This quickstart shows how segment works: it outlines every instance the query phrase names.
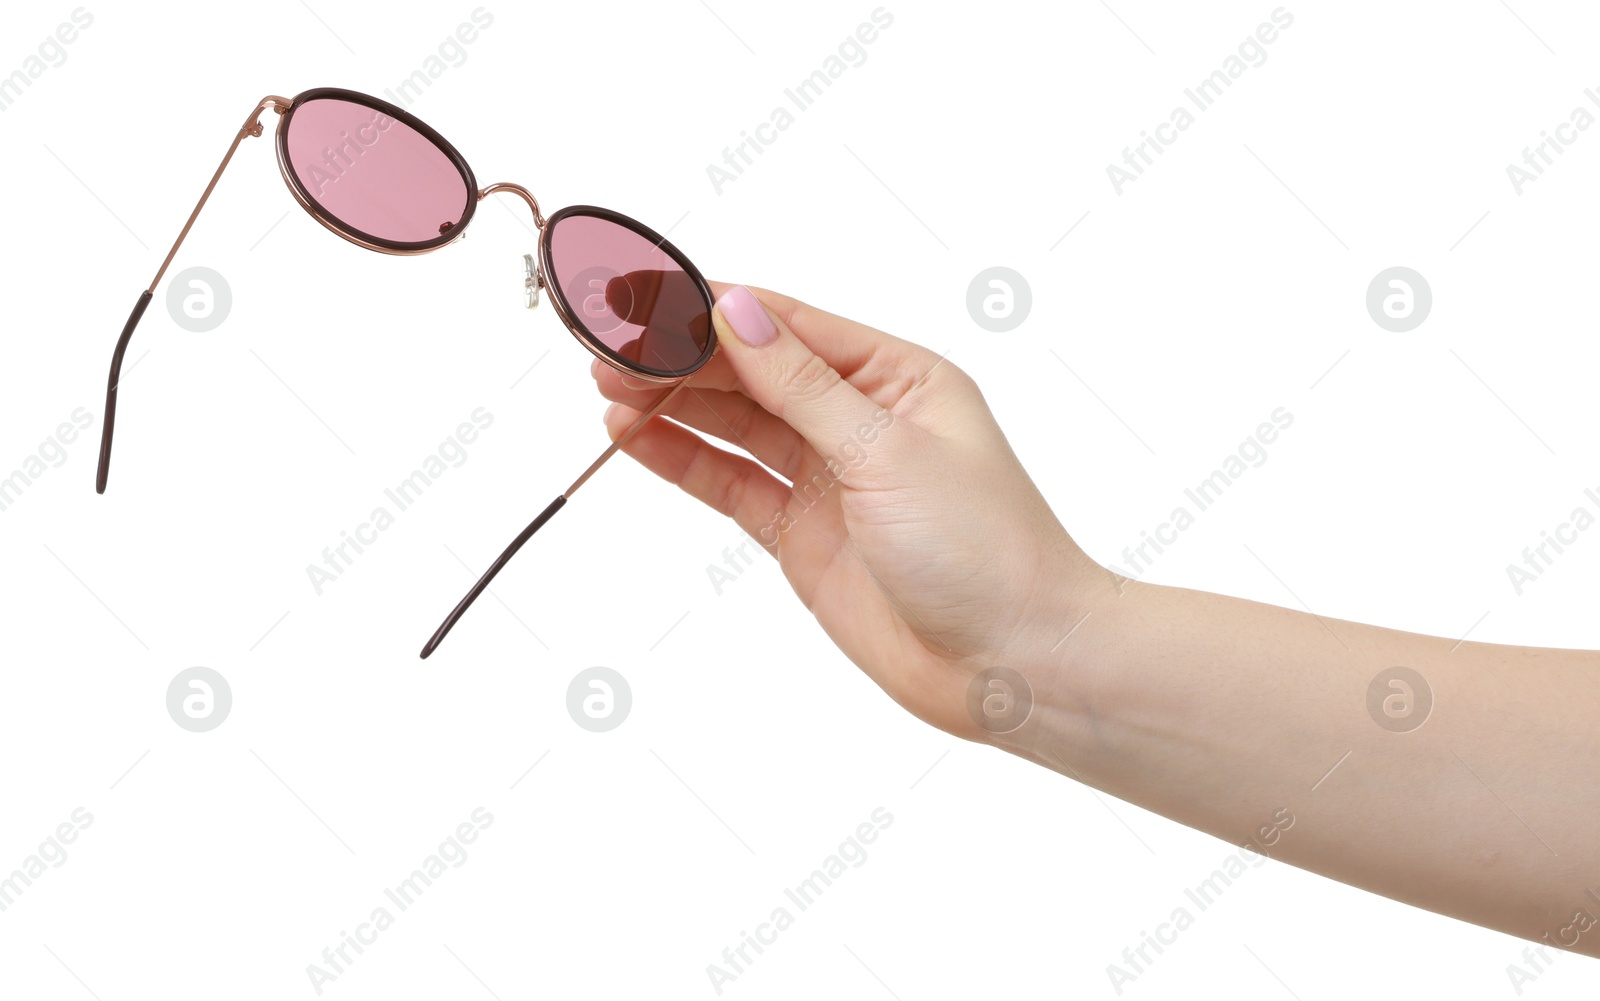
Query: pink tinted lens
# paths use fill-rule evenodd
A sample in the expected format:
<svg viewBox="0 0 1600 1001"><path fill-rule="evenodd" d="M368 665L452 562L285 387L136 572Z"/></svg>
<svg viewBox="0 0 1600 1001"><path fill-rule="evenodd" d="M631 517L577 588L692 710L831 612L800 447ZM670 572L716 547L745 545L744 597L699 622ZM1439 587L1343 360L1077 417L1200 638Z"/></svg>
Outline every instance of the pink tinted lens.
<svg viewBox="0 0 1600 1001"><path fill-rule="evenodd" d="M286 148L291 167L305 189L333 220L345 227L390 243L409 244L434 241L460 224L472 195L465 177L445 151L407 125L375 109L344 100L320 98L294 106L286 135Z"/></svg>
<svg viewBox="0 0 1600 1001"><path fill-rule="evenodd" d="M653 374L682 373L699 361L710 340L709 305L698 281L656 242L621 224L591 215L573 214L552 223L550 258L554 281L568 305L569 311L590 337L620 357Z"/></svg>

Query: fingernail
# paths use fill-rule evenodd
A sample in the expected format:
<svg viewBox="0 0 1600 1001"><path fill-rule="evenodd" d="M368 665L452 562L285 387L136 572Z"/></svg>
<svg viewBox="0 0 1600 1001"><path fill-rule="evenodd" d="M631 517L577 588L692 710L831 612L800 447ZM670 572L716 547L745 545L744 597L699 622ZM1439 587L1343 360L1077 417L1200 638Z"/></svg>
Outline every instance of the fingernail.
<svg viewBox="0 0 1600 1001"><path fill-rule="evenodd" d="M591 378L598 381L600 377L602 364L599 358L595 358L592 362L590 369Z"/></svg>
<svg viewBox="0 0 1600 1001"><path fill-rule="evenodd" d="M751 347L761 347L770 343L776 338L777 330L764 308L751 292L745 286L733 286L718 300L717 307L740 340Z"/></svg>

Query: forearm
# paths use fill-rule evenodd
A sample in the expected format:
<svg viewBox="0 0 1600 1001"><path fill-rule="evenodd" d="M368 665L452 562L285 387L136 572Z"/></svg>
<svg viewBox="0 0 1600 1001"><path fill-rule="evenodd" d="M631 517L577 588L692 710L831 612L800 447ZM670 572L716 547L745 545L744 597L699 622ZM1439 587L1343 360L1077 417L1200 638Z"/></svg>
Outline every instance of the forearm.
<svg viewBox="0 0 1600 1001"><path fill-rule="evenodd" d="M1117 589L1107 575L1104 586L1075 587L1060 633L1090 613L1069 639L1024 672L1034 689L1033 717L1022 728L993 742L1133 803L1270 856L1419 907L1600 957L1600 889L1600 760L1595 717L1600 705L1600 657L1596 653L1467 643L1330 619L1240 599L1130 582ZM1380 671L1407 666L1423 677L1434 701L1424 723L1420 704L1383 726L1369 709L1368 689Z"/></svg>

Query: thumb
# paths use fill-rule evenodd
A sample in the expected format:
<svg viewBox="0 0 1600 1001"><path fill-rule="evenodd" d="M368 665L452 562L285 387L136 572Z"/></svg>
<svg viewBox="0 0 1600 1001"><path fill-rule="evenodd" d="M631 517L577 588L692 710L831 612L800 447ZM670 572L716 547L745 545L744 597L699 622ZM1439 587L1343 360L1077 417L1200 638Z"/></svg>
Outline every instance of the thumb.
<svg viewBox="0 0 1600 1001"><path fill-rule="evenodd" d="M821 456L830 457L858 441L873 441L896 432L894 418L843 378L825 359L814 352L783 320L767 309L747 287L735 284L717 300L712 319L720 346L747 396L796 430Z"/></svg>

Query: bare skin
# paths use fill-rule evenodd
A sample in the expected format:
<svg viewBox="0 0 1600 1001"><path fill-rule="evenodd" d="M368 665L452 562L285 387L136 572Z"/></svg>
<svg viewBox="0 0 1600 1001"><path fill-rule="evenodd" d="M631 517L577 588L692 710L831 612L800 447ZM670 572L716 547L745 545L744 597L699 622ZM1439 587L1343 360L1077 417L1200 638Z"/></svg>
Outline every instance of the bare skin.
<svg viewBox="0 0 1600 1001"><path fill-rule="evenodd" d="M1600 653L1455 641L1337 620L1245 600L1119 579L1080 551L1021 466L971 378L928 349L771 292L716 284L719 352L669 408L625 447L641 464L733 520L777 558L792 588L843 652L905 709L951 734L996 746L1197 829L1375 893L1554 947L1600 958L1600 727ZM1420 673L1432 695L1432 713L1415 729L1385 729L1368 707L1368 689L1380 671L1402 665ZM991 681L1000 666L1019 672L1034 703L1026 721L1010 732L969 707L969 688L1000 692ZM660 392L595 363L609 432L618 437ZM1394 707L1415 710L1416 691L1386 687ZM1294 817L1293 829L1267 834L1282 810Z"/></svg>

